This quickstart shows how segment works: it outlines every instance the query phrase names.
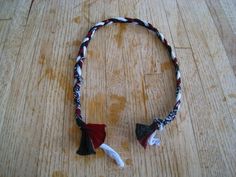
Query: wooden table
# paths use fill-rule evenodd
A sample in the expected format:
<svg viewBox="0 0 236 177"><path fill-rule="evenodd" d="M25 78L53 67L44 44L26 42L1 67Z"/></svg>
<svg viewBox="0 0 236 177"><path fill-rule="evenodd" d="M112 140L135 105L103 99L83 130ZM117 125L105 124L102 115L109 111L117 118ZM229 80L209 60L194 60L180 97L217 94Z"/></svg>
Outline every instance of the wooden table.
<svg viewBox="0 0 236 177"><path fill-rule="evenodd" d="M0 177L18 177L50 176L54 177L93 176L99 177L130 176L140 177L151 176L155 177L159 176L168 177L213 176L236 177L236 27L236 5L235 0L162 0L132 1L92 0L88 1L56 0L47 1L41 0L1 0L0 5L0 148ZM96 155L86 156L76 155L81 133L74 120L73 87L73 70L76 55L82 39L91 25L98 21L115 16L135 17L148 21L158 28L166 37L175 50L180 63L183 85L183 96L181 109L175 121L158 134L161 139L161 147L148 147L145 151L135 138L135 123L150 123L155 116L164 117L171 109L174 103L174 97L175 83L174 70L165 49L153 34L142 28L132 25L112 25L97 32L94 39L89 46L87 59L83 67L84 84L82 90L82 114L86 116L87 122L98 123L105 123L107 135L106 142L120 153L126 164L125 169L119 169L114 162L99 149Z"/></svg>

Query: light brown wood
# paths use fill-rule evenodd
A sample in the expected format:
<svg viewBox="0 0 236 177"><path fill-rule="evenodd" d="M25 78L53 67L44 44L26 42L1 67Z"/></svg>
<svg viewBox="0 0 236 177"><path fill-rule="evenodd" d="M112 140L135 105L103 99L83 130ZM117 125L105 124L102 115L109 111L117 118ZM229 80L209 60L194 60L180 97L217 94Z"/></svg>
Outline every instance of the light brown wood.
<svg viewBox="0 0 236 177"><path fill-rule="evenodd" d="M236 176L236 55L235 48L236 30L235 15L236 5L234 0L159 0L137 1L101 1L97 0L81 1L66 1L18 0L6 1L1 0L0 5L0 141L0 177L15 177L50 176L54 177L93 176L101 177L126 176L166 176L195 177L206 176ZM181 109L175 121L166 127L159 135L161 142L161 147L148 147L145 151L135 138L135 123L149 123L156 116L163 117L169 112L174 103L175 80L173 67L169 60L166 50L158 40L147 30L133 25L121 24L116 24L103 28L97 32L88 49L88 56L83 68L84 83L82 89L82 110L87 122L98 123L105 123L107 135L106 142L120 153L126 164L125 169L119 169L114 162L99 149L96 155L86 156L80 156L75 153L79 145L81 133L74 120L73 85L73 69L77 52L81 42L89 27L98 21L114 16L123 16L136 17L150 22L163 33L176 52L180 65L183 83L183 94Z"/></svg>

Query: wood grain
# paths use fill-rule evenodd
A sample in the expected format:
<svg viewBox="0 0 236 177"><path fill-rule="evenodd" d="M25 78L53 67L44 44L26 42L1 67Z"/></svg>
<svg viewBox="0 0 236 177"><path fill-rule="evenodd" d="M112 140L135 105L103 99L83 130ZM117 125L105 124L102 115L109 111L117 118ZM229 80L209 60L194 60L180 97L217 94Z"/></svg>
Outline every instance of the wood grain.
<svg viewBox="0 0 236 177"><path fill-rule="evenodd" d="M98 177L129 176L164 176L168 177L173 176L187 177L192 176L230 176L235 177L236 155L236 58L235 48L236 30L235 15L236 5L234 0L196 0L192 1L184 0L113 1L107 0L71 1L14 0L10 1L0 1L0 143L0 177L16 177L49 176L53 177L94 176ZM148 147L145 151L137 141L135 135L135 123L148 123L156 116L164 117L171 109L174 102L175 79L174 70L164 47L151 33L144 29L133 25L116 24L102 29L98 31L89 46L87 59L83 68L84 83L82 89L82 110L87 122L100 123L105 123L107 135L106 142L119 152L126 164L125 169L119 169L114 162L99 149L96 155L86 156L78 156L75 152L79 146L81 133L74 120L73 88L73 69L76 55L82 39L91 25L98 21L114 16L123 16L136 17L150 22L163 33L176 52L180 62L183 84L183 102L176 120L165 128L159 135L162 143L160 147Z"/></svg>

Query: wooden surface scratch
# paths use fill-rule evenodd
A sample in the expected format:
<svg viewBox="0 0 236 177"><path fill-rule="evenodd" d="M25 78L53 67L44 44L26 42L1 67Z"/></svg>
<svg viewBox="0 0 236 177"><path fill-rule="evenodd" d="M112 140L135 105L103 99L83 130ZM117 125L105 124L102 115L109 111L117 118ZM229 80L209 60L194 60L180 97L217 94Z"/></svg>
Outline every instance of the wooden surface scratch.
<svg viewBox="0 0 236 177"><path fill-rule="evenodd" d="M12 0L10 1L0 1L0 140L0 177L28 177L37 176L64 177L85 176L108 177L122 176L153 177L159 176L168 177L212 176L236 177L236 55L236 4L234 0L160 0L132 1L90 0L86 1L56 0L49 1L39 0ZM135 123L149 123L155 116L163 117L170 111L174 103L175 80L174 69L165 48L153 35L145 29L133 25L121 24L116 24L103 28L96 33L88 48L88 55L83 68L84 83L82 89L82 110L87 122L96 123L105 123L107 135L106 142L119 152L126 165L124 169L119 169L116 165L101 149L97 149L96 155L86 156L80 156L76 154L80 141L81 132L74 119L73 86L73 71L75 60L81 41L88 30L95 22L117 16L135 17L149 22L159 29L165 36L176 52L180 65L183 82L183 103L175 121L166 127L159 135L161 142L161 147L148 147L145 151L135 138Z"/></svg>

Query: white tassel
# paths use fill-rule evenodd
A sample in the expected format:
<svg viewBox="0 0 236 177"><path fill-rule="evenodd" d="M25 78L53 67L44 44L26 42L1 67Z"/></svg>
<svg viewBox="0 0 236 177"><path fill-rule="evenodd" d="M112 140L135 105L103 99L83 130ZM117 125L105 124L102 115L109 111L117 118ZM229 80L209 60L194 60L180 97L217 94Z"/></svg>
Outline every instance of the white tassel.
<svg viewBox="0 0 236 177"><path fill-rule="evenodd" d="M148 140L148 144L152 146L155 145L160 146L160 139L156 137L155 139L156 133L156 131L154 131L151 135Z"/></svg>
<svg viewBox="0 0 236 177"><path fill-rule="evenodd" d="M100 147L107 155L114 159L119 167L124 167L125 163L124 162L121 158L120 156L116 151L106 144L103 143Z"/></svg>

